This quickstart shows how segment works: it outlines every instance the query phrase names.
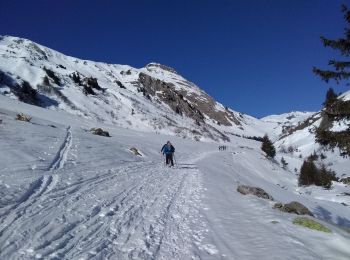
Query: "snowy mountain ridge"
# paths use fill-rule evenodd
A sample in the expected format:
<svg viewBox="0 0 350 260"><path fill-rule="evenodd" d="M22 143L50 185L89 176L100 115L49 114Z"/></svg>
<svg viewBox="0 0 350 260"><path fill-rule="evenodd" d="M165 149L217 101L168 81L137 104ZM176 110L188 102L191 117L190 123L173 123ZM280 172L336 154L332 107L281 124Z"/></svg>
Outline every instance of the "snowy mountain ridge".
<svg viewBox="0 0 350 260"><path fill-rule="evenodd" d="M301 156L305 157L316 151L324 150L315 140L315 130L320 124L322 120L321 112L292 112L279 115L272 115L259 119L235 111L220 104L193 83L184 78L173 68L156 63L150 63L143 68L137 69L127 65L120 65L82 60L68 56L28 40L10 36L0 36L0 93L8 97L53 110L63 110L71 114L96 121L97 124L114 125L129 129L177 136L196 140L228 142L234 137L260 137L267 133L274 142L277 150L284 151L288 148L299 151ZM332 127L332 131L339 131L349 127L349 122L345 120ZM346 100L350 99L350 91L342 94L339 99ZM339 161L336 155L335 160Z"/></svg>
<svg viewBox="0 0 350 260"><path fill-rule="evenodd" d="M108 123L134 129L169 134L201 140L229 141L231 134L253 136L261 136L265 133L261 121L230 109L217 102L193 83L183 78L172 68L152 62L143 68L138 69L125 65L119 65L83 60L67 56L28 40L9 36L1 36L0 41L0 90L3 95L52 109L61 109L70 113ZM34 100L27 92L31 92L31 88L38 93ZM24 82L28 82L30 86L23 87Z"/></svg>

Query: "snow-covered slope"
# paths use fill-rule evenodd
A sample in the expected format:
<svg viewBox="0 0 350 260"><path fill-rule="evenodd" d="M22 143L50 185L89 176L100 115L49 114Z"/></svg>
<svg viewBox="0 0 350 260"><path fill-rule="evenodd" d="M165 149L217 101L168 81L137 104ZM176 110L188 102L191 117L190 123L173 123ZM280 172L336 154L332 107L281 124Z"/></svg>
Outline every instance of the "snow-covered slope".
<svg viewBox="0 0 350 260"><path fill-rule="evenodd" d="M320 145L316 140L316 130L323 122L325 129L333 133L350 129L350 120L346 118L337 118L334 120L329 120L325 118L327 115L324 108L322 111L315 113L301 113L296 121L291 123L282 119L287 117L271 116L261 119L266 122L270 122L275 120L280 121L279 125L288 125L277 131L278 134L274 144L281 155L293 161L301 161L296 159L306 158L311 154L315 153L324 157L320 162L336 172L336 175L340 178L350 176L349 168L350 166L348 156L341 156L341 151L336 147L330 150L329 147ZM350 94L349 90L338 97L338 100L346 101L349 100ZM295 168L300 170L300 164L296 164ZM277 126L278 129L281 126Z"/></svg>
<svg viewBox="0 0 350 260"><path fill-rule="evenodd" d="M339 177L350 177L350 161L335 152L325 150L315 142L315 129L322 122L322 113L295 112L267 117L260 120L225 107L214 100L198 87L181 76L174 69L152 62L140 70L126 65L115 65L82 60L67 56L28 40L7 36L0 38L0 168L0 259L258 259L349 259L350 255L350 206L349 186L335 181L332 189L326 190L317 186L299 187L297 179L301 164L305 158L315 151L324 154L322 162L336 172ZM274 202L242 195L235 190L241 184L263 188L278 202L299 201L309 208L317 220L330 229L332 233L324 233L306 229L292 224L295 215L280 212L272 208ZM251 139L269 133L277 149L276 160L268 160L260 149L261 143ZM171 140L176 148L176 168L165 167L159 150L166 140ZM100 126L111 134L110 138L92 135L89 129ZM30 122L15 121L17 113L24 113L32 117ZM340 131L349 124L345 121L333 126L332 131ZM228 148L225 152L217 149L224 140ZM288 165L283 168L278 163L283 156ZM349 101L350 91L339 97ZM136 147L141 156L133 154ZM194 142L201 139L210 142Z"/></svg>
<svg viewBox="0 0 350 260"><path fill-rule="evenodd" d="M205 140L228 141L233 134L252 136L261 136L265 133L260 121L254 118L234 111L217 102L198 87L181 76L173 69L157 63L150 63L146 67L138 69L125 65L119 65L83 60L67 56L28 40L9 36L1 36L0 41L0 92L5 95L29 103L55 110L64 110L72 114L127 128L193 138L197 140ZM33 95L33 89L39 93Z"/></svg>
<svg viewBox="0 0 350 260"><path fill-rule="evenodd" d="M298 112L283 113L285 114L275 115L271 115L260 119L264 122L267 123L266 126L267 128L269 124L271 128L272 128L269 133L271 135L275 136L279 136L284 133L288 131L288 129L290 129L296 126L300 123L304 121L308 118L314 114L314 112L300 112L296 111Z"/></svg>
<svg viewBox="0 0 350 260"><path fill-rule="evenodd" d="M315 187L301 188L297 186L297 178L292 170L284 170L277 164L265 158L261 151L259 142L233 136L227 150L219 151L216 143L196 142L186 139L125 129L73 115L64 111L54 111L22 103L0 95L0 166L0 259L7 259L258 259L349 259L350 234L342 229L350 227L350 199L347 186L338 183L331 191ZM314 214L333 233L325 233L306 229L292 224L295 215L280 212L272 208L272 202L239 194L236 190L238 184L254 185L263 188L277 200L284 203L296 200L307 206ZM164 166L159 150L167 139L172 140L176 150L177 167L173 169ZM88 130L98 124L110 132L111 138L92 135ZM18 112L24 112L33 117L30 123L14 120ZM129 150L135 146L143 156L136 156Z"/></svg>

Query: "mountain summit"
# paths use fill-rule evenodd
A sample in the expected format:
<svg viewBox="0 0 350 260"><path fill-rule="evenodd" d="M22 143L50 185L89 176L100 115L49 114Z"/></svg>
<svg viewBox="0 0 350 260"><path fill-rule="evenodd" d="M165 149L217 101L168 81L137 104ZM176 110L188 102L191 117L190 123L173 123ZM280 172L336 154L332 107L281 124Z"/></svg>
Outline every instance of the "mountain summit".
<svg viewBox="0 0 350 260"><path fill-rule="evenodd" d="M2 94L32 104L51 109L60 109L84 117L128 128L192 138L198 140L229 141L232 135L262 136L265 132L259 128L260 121L250 116L242 114L222 105L193 83L184 78L172 68L158 63L150 63L144 67L139 69L124 65L109 64L78 59L63 54L28 40L9 36L1 36L0 41L0 90Z"/></svg>

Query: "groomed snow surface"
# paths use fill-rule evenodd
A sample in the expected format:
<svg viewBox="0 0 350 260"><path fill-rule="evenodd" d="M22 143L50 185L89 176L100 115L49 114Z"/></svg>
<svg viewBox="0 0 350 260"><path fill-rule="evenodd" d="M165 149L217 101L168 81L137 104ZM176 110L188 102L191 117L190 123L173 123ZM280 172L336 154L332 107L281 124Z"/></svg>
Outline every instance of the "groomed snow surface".
<svg viewBox="0 0 350 260"><path fill-rule="evenodd" d="M176 149L176 168L165 167L159 150L169 136L139 132L96 123L61 111L54 111L28 105L0 96L0 165L0 259L258 259L350 259L350 234L346 231L350 226L350 196L344 195L348 187L337 183L331 191L314 187L298 188L295 171L284 170L277 164L266 159L260 151L260 143L242 138L234 138L226 151L218 151L218 144L197 142L171 137ZM238 184L257 186L264 189L278 201L285 203L295 200L305 204L323 224L332 230L330 234L306 229L292 224L295 215L272 210L272 202L250 196L244 196L236 191ZM88 130L92 127L101 127L110 132L111 138L92 135ZM30 123L14 120L19 111L34 117ZM137 156L129 150L135 146L144 156ZM288 159L293 165L293 158Z"/></svg>

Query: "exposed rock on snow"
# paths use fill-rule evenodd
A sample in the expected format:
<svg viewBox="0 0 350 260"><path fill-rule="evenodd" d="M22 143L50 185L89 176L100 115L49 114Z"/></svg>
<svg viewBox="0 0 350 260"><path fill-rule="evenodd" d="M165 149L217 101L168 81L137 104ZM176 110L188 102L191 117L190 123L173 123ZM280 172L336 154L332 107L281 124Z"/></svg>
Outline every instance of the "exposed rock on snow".
<svg viewBox="0 0 350 260"><path fill-rule="evenodd" d="M185 100L183 94L177 92L174 88L174 84L165 82L158 79L152 77L144 73L139 73L139 81L143 87L139 90L145 94L143 95L149 96L149 95L153 96L157 95L158 98L167 104L168 104L171 109L178 114L182 115L186 115L194 120L198 123L200 122L204 122L204 117L202 113L198 109L193 106L187 101Z"/></svg>
<svg viewBox="0 0 350 260"><path fill-rule="evenodd" d="M101 128L93 128L91 129L90 130L90 131L92 134L101 136L110 137L109 132L105 131Z"/></svg>
<svg viewBox="0 0 350 260"><path fill-rule="evenodd" d="M32 118L32 117L29 116L22 113L20 113L16 115L16 120L21 121L30 122Z"/></svg>
<svg viewBox="0 0 350 260"><path fill-rule="evenodd" d="M149 95L153 96L157 95L161 100L167 104L177 113L182 115L183 114L193 119L197 122L203 122L206 115L220 125L228 126L232 126L232 124L241 125L240 121L235 116L233 112L228 109L223 109L223 107L218 109L216 101L204 92L198 94L194 92L190 92L183 88L178 90L173 83L166 82L141 72L139 75L139 81L144 88L142 90L146 96ZM186 86L189 88L193 87L190 82L184 81L178 84L182 86Z"/></svg>
<svg viewBox="0 0 350 260"><path fill-rule="evenodd" d="M142 156L142 155L137 148L133 147L132 148L131 146L130 151L134 153L133 154L138 156Z"/></svg>
<svg viewBox="0 0 350 260"><path fill-rule="evenodd" d="M313 216L313 215L309 209L301 203L294 201L291 202L283 205L282 203L276 203L274 206L274 208L278 209L281 211L289 213L294 213L298 215L306 215Z"/></svg>
<svg viewBox="0 0 350 260"><path fill-rule="evenodd" d="M266 191L261 188L257 187L252 187L244 185L240 185L237 187L237 191L244 195L248 195L249 194L265 199L272 200L273 202L273 197L266 192Z"/></svg>

